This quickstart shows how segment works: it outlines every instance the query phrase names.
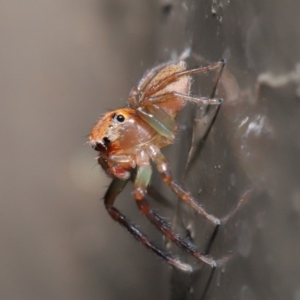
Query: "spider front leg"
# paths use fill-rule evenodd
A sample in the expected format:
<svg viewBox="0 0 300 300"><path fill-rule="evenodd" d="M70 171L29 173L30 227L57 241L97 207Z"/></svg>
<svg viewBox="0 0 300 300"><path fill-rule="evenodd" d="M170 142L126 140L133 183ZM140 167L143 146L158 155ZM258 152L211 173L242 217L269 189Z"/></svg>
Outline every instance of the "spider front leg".
<svg viewBox="0 0 300 300"><path fill-rule="evenodd" d="M160 105L158 104L169 103L175 101L180 101L180 100L185 102L189 101L197 104L212 105L220 105L223 101L221 98L217 99L218 98L199 97L183 94L176 92L171 92L160 95L154 96L149 98L145 101L143 101L143 105L148 105L153 104Z"/></svg>
<svg viewBox="0 0 300 300"><path fill-rule="evenodd" d="M177 234L172 231L171 225L167 222L159 215L152 210L147 202L144 197L145 195L147 186L150 180L151 175L152 171L150 165L144 165L139 167L134 185L134 195L139 209L156 227L159 230L168 238L175 243L178 247L187 251L197 258L214 268L225 261L227 259L224 259L217 261L208 256L202 255L194 244L188 240L181 237Z"/></svg>
<svg viewBox="0 0 300 300"><path fill-rule="evenodd" d="M184 201L196 210L200 214L217 226L224 224L236 213L240 206L248 200L253 192L253 188L249 188L242 196L233 210L228 214L224 217L220 219L206 212L206 211L191 195L191 194L186 191L178 184L174 180L171 172L168 166L168 162L164 155L163 155L158 147L154 145L150 145L148 149L148 153L150 157L156 165L157 169L160 173L164 182L170 187L172 191Z"/></svg>
<svg viewBox="0 0 300 300"><path fill-rule="evenodd" d="M219 68L220 70L217 80L218 83L226 63L226 59L222 59L221 61L214 63L204 67L199 67L194 69L186 70L174 73L167 77L162 80L155 85L151 87L146 91L144 96L145 98L149 97L154 94L166 87L166 86L175 82L181 77L189 76L198 74L202 73L206 73Z"/></svg>
<svg viewBox="0 0 300 300"><path fill-rule="evenodd" d="M163 155L158 147L154 145L149 145L148 152L150 157L156 165L158 170L160 173L164 182L169 186L174 193L196 210L196 211L214 224L218 226L221 224L221 220L210 214L206 212L206 210L186 191L178 184L173 180L172 174L168 166L168 162L164 155Z"/></svg>
<svg viewBox="0 0 300 300"><path fill-rule="evenodd" d="M128 181L115 178L112 182L109 187L104 197L105 206L108 212L113 219L126 228L129 233L133 235L136 239L144 245L144 246L152 251L160 257L165 260L171 265L186 272L192 272L193 268L188 264L183 263L175 257L174 257L169 253L162 250L149 241L147 236L142 232L128 219L116 208L113 206L116 198L118 195L124 188ZM145 178L142 179L145 180Z"/></svg>
<svg viewBox="0 0 300 300"><path fill-rule="evenodd" d="M146 87L157 74L164 68L170 64L170 62L166 62L168 63L163 63L147 71L146 73L140 81L137 87L135 87L130 91L128 100L131 107L136 108L138 105L138 97L140 94Z"/></svg>

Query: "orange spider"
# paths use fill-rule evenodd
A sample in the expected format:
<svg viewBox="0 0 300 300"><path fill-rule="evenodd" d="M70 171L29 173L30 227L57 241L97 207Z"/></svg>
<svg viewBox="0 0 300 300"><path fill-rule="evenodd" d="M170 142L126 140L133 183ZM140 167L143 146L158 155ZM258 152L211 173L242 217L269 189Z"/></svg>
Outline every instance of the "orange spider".
<svg viewBox="0 0 300 300"><path fill-rule="evenodd" d="M213 267L217 266L218 262L208 256L202 254L193 243L173 232L169 223L151 209L145 197L152 173L150 159L155 164L164 181L176 195L191 206L200 214L218 226L221 220L206 212L191 195L174 181L165 156L161 153L160 149L173 143L177 129L175 119L177 115L187 102L200 103L210 105L219 105L223 100L191 96L190 92L191 86L191 75L208 72L216 69L220 69L216 84L219 80L225 64L225 60L203 67L187 70L185 62L181 60L160 65L147 72L136 87L129 94L129 107L119 109L106 113L93 128L88 141L94 149L99 152L98 161L108 176L112 176L113 180L104 197L105 206L111 217L123 226L139 241L170 264L184 271L193 271L192 267L188 264L182 262L171 254L159 248L149 241L146 235L142 232L113 205L117 196L123 189L130 178L134 178L134 190L133 194L139 209L165 236L200 260Z"/></svg>

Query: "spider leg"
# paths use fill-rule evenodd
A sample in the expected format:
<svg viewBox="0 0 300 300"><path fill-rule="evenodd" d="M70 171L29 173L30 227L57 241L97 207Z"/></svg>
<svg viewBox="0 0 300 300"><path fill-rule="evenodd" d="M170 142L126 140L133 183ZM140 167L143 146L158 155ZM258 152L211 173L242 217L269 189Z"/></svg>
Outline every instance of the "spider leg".
<svg viewBox="0 0 300 300"><path fill-rule="evenodd" d="M165 94L152 97L148 100L143 103L143 106L138 107L136 110L139 117L149 124L153 128L161 135L167 138L171 142L174 140L177 127L175 120L172 114L176 114L176 109L178 109L184 105L183 102L188 101L192 101L196 103L200 102L206 104L216 104L218 105L222 103L222 99L209 99L205 97L198 98L191 96L182 94L175 92L171 92ZM169 105L165 110L159 106L163 104Z"/></svg>
<svg viewBox="0 0 300 300"><path fill-rule="evenodd" d="M143 105L157 104L158 105L166 102L170 103L170 101L179 101L177 100L189 101L197 104L201 103L207 105L218 105L222 103L222 99L211 98L205 97L199 97L183 94L176 92L169 92L171 93L167 93L160 95L149 97L147 100L143 101Z"/></svg>
<svg viewBox="0 0 300 300"><path fill-rule="evenodd" d="M153 186L149 184L147 187L147 195L151 197L152 199L166 208L174 208L174 204L168 199L164 196ZM133 184L135 181L136 176L136 172L133 172L131 177L130 178Z"/></svg>
<svg viewBox="0 0 300 300"><path fill-rule="evenodd" d="M138 84L138 86L133 88L130 92L129 95L129 99L128 99L130 106L135 108L136 107L138 106L138 100L137 98L139 94L143 91L144 91L147 86L156 75L164 68L170 64L170 62L166 62L166 63L159 64L159 65L147 71L143 77Z"/></svg>
<svg viewBox="0 0 300 300"><path fill-rule="evenodd" d="M149 241L147 236L142 232L128 219L116 208L113 205L115 200L118 195L124 188L128 181L126 180L114 179L108 189L104 197L105 206L108 212L113 219L126 228L129 233L133 235L136 239L144 245L144 246L152 251L160 257L165 260L171 265L177 268L187 272L192 272L193 268L189 265L182 262L177 258L172 256L171 254L162 250Z"/></svg>
<svg viewBox="0 0 300 300"><path fill-rule="evenodd" d="M139 91L143 91L149 83L159 72L160 71L167 66L170 65L171 61L160 64L153 68L147 71L146 73L140 81L137 87L137 88Z"/></svg>
<svg viewBox="0 0 300 300"><path fill-rule="evenodd" d="M174 140L175 136L174 132L176 131L177 126L175 121L173 117L170 115L164 110L158 106L156 105L146 105L148 106L144 106L140 107L136 110L138 115L161 135L167 138L170 142Z"/></svg>
<svg viewBox="0 0 300 300"><path fill-rule="evenodd" d="M233 216L244 203L248 202L248 201L251 197L255 189L253 188L255 187L249 187L242 195L236 205L231 211L231 212L226 215L225 217L221 218L221 223L224 224Z"/></svg>
<svg viewBox="0 0 300 300"><path fill-rule="evenodd" d="M187 161L184 173L183 174L183 180L187 175L190 166L193 165L194 160L198 157L205 144L209 134L214 124L220 109L220 106L217 106L213 117L203 136L203 138L196 144L198 145L194 145L195 134L193 132L192 142L192 146L189 152ZM216 91L225 66L225 60L224 63L221 67L215 79L215 81L213 89L211 93L210 98L215 98ZM208 110L211 107L207 107L207 112Z"/></svg>
<svg viewBox="0 0 300 300"><path fill-rule="evenodd" d="M229 214L224 217L220 219L208 213L193 197L178 184L174 180L171 172L168 166L168 162L164 155L161 152L159 148L154 145L150 145L148 149L148 153L151 158L156 165L157 169L160 173L164 182L170 187L172 191L184 201L196 210L200 214L217 226L224 224L232 217L243 203L247 202L253 192L253 188L249 188L242 196L233 210Z"/></svg>
<svg viewBox="0 0 300 300"><path fill-rule="evenodd" d="M169 223L151 209L148 203L145 199L144 196L146 192L147 180L151 174L151 169L150 164L146 166L141 166L138 171L135 183L134 182L135 198L136 202L139 209L156 227L159 230L168 238L175 243L178 247L187 251L200 260L214 268L220 264L216 261L208 256L202 255L195 245L191 242L181 237L177 234L173 232ZM224 260L221 261L224 262Z"/></svg>
<svg viewBox="0 0 300 300"><path fill-rule="evenodd" d="M182 60L183 60L187 59L190 55L190 49L185 49L182 54L178 57L178 59L173 60L160 64L153 68L149 70L145 73L143 77L140 81L137 87L133 88L131 93L129 94L129 98L130 97L144 90L154 77L163 69L172 63L174 63L174 64Z"/></svg>
<svg viewBox="0 0 300 300"><path fill-rule="evenodd" d="M215 79L215 83L211 94L211 98L214 98L216 93L217 88L221 77L226 63L226 60L224 59L222 59L221 62L222 63L220 67L220 70L217 75Z"/></svg>
<svg viewBox="0 0 300 300"><path fill-rule="evenodd" d="M156 227L159 230L168 238L175 243L178 247L187 251L200 260L214 268L223 264L229 260L232 256L227 256L217 261L210 257L206 255L201 254L200 252L194 244L188 240L181 237L177 234L173 232L170 224L166 221L158 214L153 211L144 197L146 192L146 188L150 178L152 172L150 165L143 165L145 166L140 166L137 175L136 180L134 184L134 194L137 205L141 213L147 216L147 217Z"/></svg>
<svg viewBox="0 0 300 300"><path fill-rule="evenodd" d="M149 97L154 94L158 92L160 90L164 88L168 85L178 80L180 77L193 75L202 73L206 73L219 68L223 69L225 65L226 61L223 59L217 63L213 63L207 66L203 67L199 67L194 69L177 72L170 75L169 77L165 78L159 82L155 85L149 88L145 93L144 98Z"/></svg>
<svg viewBox="0 0 300 300"><path fill-rule="evenodd" d="M221 224L221 220L214 216L206 212L206 210L186 191L178 184L173 180L172 174L168 166L168 162L164 155L161 152L159 148L154 145L150 145L148 149L149 155L156 165L158 170L160 173L164 182L169 186L174 193L196 210L196 211L214 224L218 226Z"/></svg>

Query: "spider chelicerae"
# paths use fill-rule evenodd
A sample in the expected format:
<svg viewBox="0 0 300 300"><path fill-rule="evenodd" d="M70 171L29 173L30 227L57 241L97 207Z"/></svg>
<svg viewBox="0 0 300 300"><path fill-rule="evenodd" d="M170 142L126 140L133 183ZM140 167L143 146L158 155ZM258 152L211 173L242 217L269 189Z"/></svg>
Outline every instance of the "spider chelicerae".
<svg viewBox="0 0 300 300"><path fill-rule="evenodd" d="M192 69L187 69L185 60L161 64L147 72L136 87L131 90L128 100L130 106L105 113L94 127L89 137L89 143L95 150L99 152L98 161L108 176L114 178L104 197L105 207L112 218L123 226L142 244L172 265L179 269L191 272L193 268L168 252L159 248L150 241L144 233L140 230L114 206L115 199L130 179L134 181L133 194L140 212L150 220L162 234L198 259L213 267L219 266L222 260L217 261L210 257L202 254L192 242L174 233L169 223L158 214L152 210L145 198L150 181L152 172L150 161L154 163L163 180L177 196L184 201L199 213L218 227L227 218L219 219L208 213L190 194L174 181L166 158L162 153L160 149L173 143L177 130L175 118L187 102L208 105L220 105L223 100L214 98L194 96L190 94L192 75L208 72L214 70L219 70L215 85L216 88L225 64L225 60Z"/></svg>

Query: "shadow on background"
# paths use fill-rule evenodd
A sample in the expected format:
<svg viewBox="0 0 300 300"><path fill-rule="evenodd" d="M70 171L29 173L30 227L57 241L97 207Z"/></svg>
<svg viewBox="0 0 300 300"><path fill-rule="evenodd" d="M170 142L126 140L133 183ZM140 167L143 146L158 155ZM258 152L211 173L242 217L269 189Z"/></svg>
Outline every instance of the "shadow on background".
<svg viewBox="0 0 300 300"><path fill-rule="evenodd" d="M124 105L129 91L154 58L156 13L154 3L147 1L53 1L2 1L0 8L1 48L0 53L1 145L1 156L0 281L0 299L120 299L127 295L131 299L152 299L161 295L161 262L148 254L122 229L110 219L105 210L101 199L109 182L96 163L96 153L86 143L88 135L93 125L106 110ZM134 203L129 193L121 205L126 206L130 203L135 211Z"/></svg>

